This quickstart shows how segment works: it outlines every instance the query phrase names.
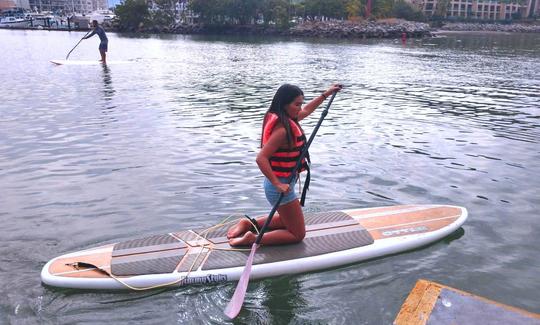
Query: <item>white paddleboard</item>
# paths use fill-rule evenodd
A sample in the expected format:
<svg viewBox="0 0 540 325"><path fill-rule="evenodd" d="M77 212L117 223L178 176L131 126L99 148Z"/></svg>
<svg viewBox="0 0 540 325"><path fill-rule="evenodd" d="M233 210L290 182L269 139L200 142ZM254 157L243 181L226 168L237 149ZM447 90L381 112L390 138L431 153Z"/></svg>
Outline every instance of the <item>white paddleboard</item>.
<svg viewBox="0 0 540 325"><path fill-rule="evenodd" d="M50 60L50 62L56 65L102 65L102 62L98 60ZM107 61L107 65L115 64L126 64L131 62L129 61Z"/></svg>
<svg viewBox="0 0 540 325"><path fill-rule="evenodd" d="M117 243L63 255L53 259L44 266L41 273L42 282L50 286L86 289L140 289L164 286L174 286L234 281L239 279L250 251L249 247L242 251L232 250L225 236L230 224L217 227L180 231ZM440 205L403 205L305 214L306 226L306 236L300 244L276 246L261 246L256 252L251 274L251 279L257 279L326 269L414 249L437 241L456 231L467 219L467 210L463 207Z"/></svg>

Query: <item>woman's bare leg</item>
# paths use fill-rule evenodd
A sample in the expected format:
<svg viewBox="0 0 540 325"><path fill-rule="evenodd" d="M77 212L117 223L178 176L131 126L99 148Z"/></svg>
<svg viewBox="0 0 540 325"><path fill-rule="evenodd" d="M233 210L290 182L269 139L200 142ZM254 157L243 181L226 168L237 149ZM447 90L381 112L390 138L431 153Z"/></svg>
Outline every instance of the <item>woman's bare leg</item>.
<svg viewBox="0 0 540 325"><path fill-rule="evenodd" d="M227 233L227 238L229 239L243 236L252 228L252 224L247 218L243 218L238 221L238 223L230 228ZM286 226L282 223L280 215L277 212L272 219L269 226L269 230L278 229L282 229ZM267 218L266 216L256 218L259 228L262 228Z"/></svg>
<svg viewBox="0 0 540 325"><path fill-rule="evenodd" d="M266 245L276 245L297 243L303 240L305 236L305 225L302 210L298 200L295 200L279 207L278 210L280 218L276 225L283 225L285 228L279 228L268 232L264 234L261 244ZM256 241L256 235L251 232L246 230L245 236L230 239L229 242L232 246L241 246L250 245ZM274 222L273 218L271 224Z"/></svg>

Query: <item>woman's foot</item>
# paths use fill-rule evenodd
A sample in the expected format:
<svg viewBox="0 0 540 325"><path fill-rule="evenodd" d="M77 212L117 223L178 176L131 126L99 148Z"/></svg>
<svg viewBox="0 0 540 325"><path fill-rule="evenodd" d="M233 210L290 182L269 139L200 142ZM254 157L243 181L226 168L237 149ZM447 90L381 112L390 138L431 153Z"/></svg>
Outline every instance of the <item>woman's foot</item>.
<svg viewBox="0 0 540 325"><path fill-rule="evenodd" d="M233 238L229 240L229 244L232 246L248 246L252 244L256 241L257 237L253 232L249 231L248 231L241 237Z"/></svg>
<svg viewBox="0 0 540 325"><path fill-rule="evenodd" d="M238 223L230 228L227 233L227 238L229 239L238 237L244 235L247 231L251 229L252 225L250 221L245 218L243 218L238 221Z"/></svg>

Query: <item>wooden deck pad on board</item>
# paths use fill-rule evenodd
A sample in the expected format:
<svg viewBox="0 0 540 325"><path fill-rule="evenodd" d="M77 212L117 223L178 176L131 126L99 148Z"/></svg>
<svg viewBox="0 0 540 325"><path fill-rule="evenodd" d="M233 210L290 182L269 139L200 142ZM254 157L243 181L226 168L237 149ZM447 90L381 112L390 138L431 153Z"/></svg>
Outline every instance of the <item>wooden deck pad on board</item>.
<svg viewBox="0 0 540 325"><path fill-rule="evenodd" d="M401 206L401 208L391 207L391 211L380 211L373 213L358 213L363 211L352 211L351 215L357 218L359 223L368 230L375 240L417 233L436 231L449 225L461 217L463 212L460 207L442 206Z"/></svg>
<svg viewBox="0 0 540 325"><path fill-rule="evenodd" d="M322 229L349 226L358 224L358 222L349 215L340 211L331 211L329 212L306 213L304 216L306 230L308 232ZM226 236L229 226L216 228L208 231L202 229L198 230L193 231L215 244L225 243L229 241Z"/></svg>
<svg viewBox="0 0 540 325"><path fill-rule="evenodd" d="M433 207L425 207L421 206L411 210L406 209L371 215L369 214L361 216L359 220L360 224L368 229L377 228L407 224L422 223L451 217L458 218L462 213L461 209L456 207L439 206ZM352 216L356 216L353 212Z"/></svg>
<svg viewBox="0 0 540 325"><path fill-rule="evenodd" d="M532 325L540 325L540 314L531 313L520 309L503 304L459 290L436 283L425 280L419 280L403 304L394 322L394 325L445 325L458 324L462 325L475 324L505 325L509 324Z"/></svg>
<svg viewBox="0 0 540 325"><path fill-rule="evenodd" d="M367 231L358 225L357 227L347 228L340 228L332 233L323 233L319 236L308 236L301 242L297 244L274 246L262 246L258 249L253 262L254 265L266 263L270 263L290 260L336 252L372 244L374 240ZM245 265L249 252L215 250L210 252L209 257L203 266L202 270L208 270L242 266Z"/></svg>
<svg viewBox="0 0 540 325"><path fill-rule="evenodd" d="M189 245L195 242L204 241L197 234L189 231L180 232L153 236L128 241L115 244L112 254L111 267L112 274L119 276L129 276L150 274L171 273L177 269L179 264L184 258L189 251ZM195 267L195 261L190 264ZM190 256L185 260L190 260Z"/></svg>
<svg viewBox="0 0 540 325"><path fill-rule="evenodd" d="M119 276L127 276L170 273L174 271L185 271L198 269L208 252L200 254L201 245L218 244L223 244L228 247L226 235L228 227L215 227L217 228L200 229L146 237L115 244L112 254L111 269L112 274ZM306 214L305 221L308 234L302 243L288 246L286 250L282 247L261 247L253 264L267 263L318 255L373 244L373 237L349 215L339 211ZM247 253L234 251L211 250L209 257L203 268L204 270L240 266L244 265L247 257Z"/></svg>

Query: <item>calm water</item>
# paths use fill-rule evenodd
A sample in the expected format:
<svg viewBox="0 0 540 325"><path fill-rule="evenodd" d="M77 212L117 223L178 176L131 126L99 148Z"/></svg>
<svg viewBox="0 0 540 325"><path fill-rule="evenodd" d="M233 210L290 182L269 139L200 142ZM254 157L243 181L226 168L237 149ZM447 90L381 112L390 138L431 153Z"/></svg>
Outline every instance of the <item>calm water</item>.
<svg viewBox="0 0 540 325"><path fill-rule="evenodd" d="M298 84L311 99L333 81L343 82L347 88L338 95L312 146L313 176L306 211L316 211L400 204L440 203L466 206L471 214L463 229L449 238L419 250L331 270L252 282L238 323L302 324L307 323L356 324L390 324L416 280L426 278L534 312L540 312L540 226L538 222L540 158L540 35L450 34L445 38L408 41L381 40L352 42L164 36L135 37L111 34L109 60L124 61L105 68L98 65L76 66L52 66L49 59L62 59L84 34L80 33L0 30L2 72L0 94L0 283L0 323L25 324L119 323L176 324L228 323L222 314L236 283L178 289L158 294L95 292L49 288L40 284L40 269L49 259L67 252L121 240L187 228L209 226L236 212L256 214L270 211L261 188L262 179L254 160L258 147L262 117L277 87L284 82ZM97 38L83 41L69 58L75 60L97 60ZM303 123L308 134L316 123L319 113Z"/></svg>

